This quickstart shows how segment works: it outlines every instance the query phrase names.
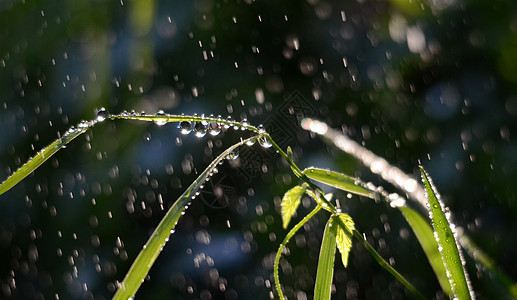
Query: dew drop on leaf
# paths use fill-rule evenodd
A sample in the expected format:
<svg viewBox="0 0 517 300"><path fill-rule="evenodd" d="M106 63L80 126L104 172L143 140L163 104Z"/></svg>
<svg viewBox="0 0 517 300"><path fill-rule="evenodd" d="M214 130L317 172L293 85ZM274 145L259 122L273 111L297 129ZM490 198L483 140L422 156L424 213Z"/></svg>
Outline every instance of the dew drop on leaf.
<svg viewBox="0 0 517 300"><path fill-rule="evenodd" d="M239 154L239 149L237 148L235 149L227 155L226 159L230 160L234 160L238 158Z"/></svg>
<svg viewBox="0 0 517 300"><path fill-rule="evenodd" d="M180 129L180 133L184 135L185 135L189 134L192 130L192 123L188 121L183 121L179 123L178 128Z"/></svg>
<svg viewBox="0 0 517 300"><path fill-rule="evenodd" d="M258 140L260 145L265 148L269 148L273 145L272 144L265 136L261 136Z"/></svg>
<svg viewBox="0 0 517 300"><path fill-rule="evenodd" d="M214 121L213 121L208 124L208 131L210 135L214 136L218 135L221 131L221 125L218 123Z"/></svg>
<svg viewBox="0 0 517 300"><path fill-rule="evenodd" d="M194 128L193 130L196 137L203 137L206 135L207 131L207 123L204 121L200 121L195 123Z"/></svg>
<svg viewBox="0 0 517 300"><path fill-rule="evenodd" d="M101 122L108 118L110 118L110 113L103 107L97 111L95 120L98 122Z"/></svg>
<svg viewBox="0 0 517 300"><path fill-rule="evenodd" d="M168 122L164 119L157 119L159 120L155 120L154 123L160 126L162 126L166 124ZM163 110L161 110L156 113L155 114L156 117L164 116L166 115Z"/></svg>

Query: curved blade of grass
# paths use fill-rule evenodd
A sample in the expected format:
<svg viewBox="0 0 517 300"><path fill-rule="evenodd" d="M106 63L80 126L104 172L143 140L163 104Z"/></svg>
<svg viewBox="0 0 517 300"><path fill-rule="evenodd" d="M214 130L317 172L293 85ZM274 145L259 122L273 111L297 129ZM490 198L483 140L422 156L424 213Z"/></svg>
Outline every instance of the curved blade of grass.
<svg viewBox="0 0 517 300"><path fill-rule="evenodd" d="M144 280L155 261L168 240L183 212L190 203L196 192L205 181L217 165L231 153L236 148L251 140L257 139L258 136L254 136L238 143L228 148L215 159L209 165L187 189L176 201L167 212L138 255L122 282L113 299L128 299L133 297Z"/></svg>
<svg viewBox="0 0 517 300"><path fill-rule="evenodd" d="M336 223L335 218L331 217L327 223L324 232L319 256L317 272L314 293L314 299L330 299L331 295L331 290L334 268L335 255L338 227Z"/></svg>
<svg viewBox="0 0 517 300"><path fill-rule="evenodd" d="M435 191L435 189L426 172L422 166L419 166L421 171L422 179L424 183L428 203L428 207L434 230L434 234L438 244L444 266L447 272L452 292L454 297L460 300L465 299L471 299L473 294L472 290L470 286L467 273L463 266L463 259L461 255L459 245L453 232L449 221L445 213L445 208L438 195Z"/></svg>
<svg viewBox="0 0 517 300"><path fill-rule="evenodd" d="M286 229L290 221L292 216L296 211L300 203L302 197L305 192L307 185L305 184L301 186L296 186L287 191L284 195L282 199L281 206L281 212L283 223L283 228Z"/></svg>
<svg viewBox="0 0 517 300"><path fill-rule="evenodd" d="M345 174L333 171L311 167L306 169L302 173L309 178L320 182L351 193L369 197L373 199L373 194L371 191L357 183L355 178L345 175Z"/></svg>
<svg viewBox="0 0 517 300"><path fill-rule="evenodd" d="M488 271L492 276L487 276L492 286L497 290L498 294L496 297L499 299L517 299L517 285L510 277L497 267L494 261L477 246L470 238L463 234L459 239L459 241L462 246L473 259L484 267L485 271Z"/></svg>
<svg viewBox="0 0 517 300"><path fill-rule="evenodd" d="M426 299L415 287L396 270L378 254L372 246L368 242L358 231L354 229L352 233L354 237L361 243L377 262L380 266L384 268L402 284L413 294L419 299ZM343 224L339 225L345 228L347 227Z"/></svg>
<svg viewBox="0 0 517 300"><path fill-rule="evenodd" d="M78 136L84 133L90 128L98 122L96 121L83 121L75 127L70 128L63 136L57 139L49 145L38 152L35 156L31 158L22 166L5 180L0 186L0 195L6 192L30 174L52 156L67 145L67 144Z"/></svg>
<svg viewBox="0 0 517 300"><path fill-rule="evenodd" d="M451 295L452 292L447 275L446 270L442 262L441 256L438 250L438 244L433 234L431 226L425 218L418 212L406 206L399 206L398 208L401 212L412 229L416 236L437 278L442 289L447 295Z"/></svg>

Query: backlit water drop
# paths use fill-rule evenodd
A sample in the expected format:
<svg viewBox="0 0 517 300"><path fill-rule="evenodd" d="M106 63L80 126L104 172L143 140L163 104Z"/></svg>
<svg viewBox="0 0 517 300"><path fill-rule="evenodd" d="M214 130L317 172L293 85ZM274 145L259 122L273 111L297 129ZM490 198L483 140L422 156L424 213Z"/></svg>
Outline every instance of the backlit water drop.
<svg viewBox="0 0 517 300"><path fill-rule="evenodd" d="M183 121L179 123L178 128L180 129L180 133L184 135L185 135L189 134L192 130L192 123L188 121Z"/></svg>
<svg viewBox="0 0 517 300"><path fill-rule="evenodd" d="M268 148L272 147L272 143L264 136L261 136L258 140L260 145L265 148Z"/></svg>
<svg viewBox="0 0 517 300"><path fill-rule="evenodd" d="M206 135L207 131L207 125L206 121L200 121L195 123L193 131L196 137L203 137Z"/></svg>
<svg viewBox="0 0 517 300"><path fill-rule="evenodd" d="M159 120L155 120L154 123L160 126L162 126L166 124L168 122L164 119L157 119ZM156 113L155 112L155 116L160 117L160 116L164 116L165 117L166 115L163 110L161 110Z"/></svg>
<svg viewBox="0 0 517 300"><path fill-rule="evenodd" d="M97 111L95 120L98 122L101 122L108 118L110 118L110 113L103 107Z"/></svg>
<svg viewBox="0 0 517 300"><path fill-rule="evenodd" d="M237 148L235 149L226 156L226 159L230 160L234 160L238 158L239 154L239 149Z"/></svg>
<svg viewBox="0 0 517 300"><path fill-rule="evenodd" d="M221 131L221 125L218 123L214 121L208 123L208 131L210 135L214 136L218 135Z"/></svg>

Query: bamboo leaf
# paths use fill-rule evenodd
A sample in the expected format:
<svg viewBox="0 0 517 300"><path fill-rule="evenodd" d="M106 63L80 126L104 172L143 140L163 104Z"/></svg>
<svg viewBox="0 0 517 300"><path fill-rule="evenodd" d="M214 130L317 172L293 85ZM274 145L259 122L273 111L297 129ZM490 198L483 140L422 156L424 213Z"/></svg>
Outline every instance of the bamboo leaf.
<svg viewBox="0 0 517 300"><path fill-rule="evenodd" d="M345 191L355 194L365 196L372 198L375 197L371 191L357 183L355 178L345 175L345 174L333 171L316 168L311 167L304 170L303 174L312 179Z"/></svg>
<svg viewBox="0 0 517 300"><path fill-rule="evenodd" d="M337 236L337 227L333 218L331 217L327 223L324 232L319 256L317 272L314 293L314 299L324 300L325 299L330 299L333 274L334 270L334 265Z"/></svg>
<svg viewBox="0 0 517 300"><path fill-rule="evenodd" d="M355 228L354 222L349 215L344 213L340 213L340 214L333 216L334 223L338 226L337 233L337 247L341 254L342 262L345 268L347 267L349 255L352 245L352 233ZM338 220L334 220L335 219L340 219Z"/></svg>
<svg viewBox="0 0 517 300"><path fill-rule="evenodd" d="M185 208L192 201L192 197L201 185L205 183L206 179L213 170L213 169L235 149L250 140L257 139L257 136L254 136L238 143L228 148L215 159L209 165L176 201L167 212L136 258L117 291L113 299L125 299L133 298L138 289L163 248L168 240Z"/></svg>
<svg viewBox="0 0 517 300"><path fill-rule="evenodd" d="M292 216L293 216L300 203L301 198L306 190L306 184L300 186L296 186L291 189L285 193L282 199L281 206L281 212L283 223L284 229L287 228Z"/></svg>
<svg viewBox="0 0 517 300"><path fill-rule="evenodd" d="M398 209L400 210L415 234L437 278L442 289L446 294L450 295L452 292L447 275L446 270L442 262L441 256L438 250L438 243L434 237L432 228L428 221L418 212L406 206L399 206Z"/></svg>
<svg viewBox="0 0 517 300"><path fill-rule="evenodd" d="M22 166L5 180L0 186L0 195L6 192L34 171L47 160L78 136L86 132L90 128L98 122L95 121L83 121L75 127L70 128L62 137L57 139L49 145L38 152L35 156L31 158Z"/></svg>
<svg viewBox="0 0 517 300"><path fill-rule="evenodd" d="M420 167L422 178L424 184L428 203L428 207L434 230L434 235L438 243L438 248L440 251L443 263L447 273L452 292L454 297L460 300L465 299L471 299L472 291L469 285L468 276L463 266L463 259L460 253L460 249L448 219L445 213L445 208L438 195L435 191L435 189L426 172L421 165Z"/></svg>

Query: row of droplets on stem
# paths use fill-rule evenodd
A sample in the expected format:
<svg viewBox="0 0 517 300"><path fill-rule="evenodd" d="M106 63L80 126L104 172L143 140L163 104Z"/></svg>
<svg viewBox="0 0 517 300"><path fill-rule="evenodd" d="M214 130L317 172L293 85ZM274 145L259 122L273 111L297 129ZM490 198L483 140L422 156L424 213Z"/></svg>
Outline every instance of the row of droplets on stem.
<svg viewBox="0 0 517 300"><path fill-rule="evenodd" d="M255 132L256 129L261 136L257 139L260 145L265 148L270 148L272 144L269 139L265 136L266 132L263 125L256 127L250 126L249 122L245 118L240 122L235 122L229 115L227 119L223 119L221 116L215 117L211 114L206 120L192 121L186 120L180 121L177 127L182 135L187 135L193 132L195 136L200 138L205 136L207 133L212 136L216 136L220 134L222 130L232 128L235 130L251 130ZM95 122L101 122L112 117L114 117L104 108L100 108L96 113ZM139 114L134 111L129 112L125 111L118 116L126 118L136 118L144 116L149 116L143 112ZM157 125L162 126L168 123L168 121L163 119L153 120ZM154 114L155 117L169 117L166 113L161 110ZM205 119L204 115L200 117L196 114L190 117L193 119ZM256 140L251 140L246 143L249 147L254 144Z"/></svg>

